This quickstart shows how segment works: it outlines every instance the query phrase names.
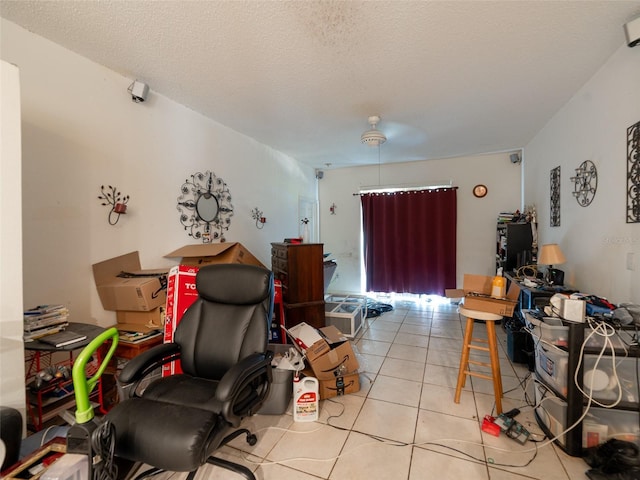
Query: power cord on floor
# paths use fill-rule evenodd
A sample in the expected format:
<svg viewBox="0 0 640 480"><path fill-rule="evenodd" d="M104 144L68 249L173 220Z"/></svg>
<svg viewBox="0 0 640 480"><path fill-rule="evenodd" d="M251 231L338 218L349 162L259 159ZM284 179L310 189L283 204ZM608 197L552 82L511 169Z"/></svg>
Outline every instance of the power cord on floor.
<svg viewBox="0 0 640 480"><path fill-rule="evenodd" d="M342 407L340 413L329 416L325 425L337 430L357 433L370 438L375 441L361 444L349 451L344 452L334 457L321 459L317 458L303 457L295 457L283 460L273 461L263 461L257 462L248 458L248 454L242 457L244 461L256 465L264 465L285 464L294 461L312 461L319 462L334 461L350 453L355 449L370 445L381 444L397 447L408 447L412 446L423 447L427 446L445 449L462 455L479 464L512 468L524 468L531 464L535 459L537 455L537 448L523 451L519 453L534 451L534 455L525 463L521 465L498 463L491 458L485 459L478 458L457 448L447 445L441 442L455 442L479 446L507 453L512 453L514 451L481 443L457 439L441 439L433 441L410 443L390 440L371 434L353 429L346 428L331 424L330 419L339 418L344 414L345 408L344 404L327 398L326 402L338 405ZM305 431L293 431L287 428L275 427L266 427L255 433L266 430L279 430L295 434L309 434L319 431L322 427L313 430ZM437 453L442 453L435 449L431 448L423 448L427 450Z"/></svg>
<svg viewBox="0 0 640 480"><path fill-rule="evenodd" d="M93 473L93 480L116 480L118 471L117 466L114 461L115 445L115 428L110 421L106 420L91 433L91 446L94 458Z"/></svg>

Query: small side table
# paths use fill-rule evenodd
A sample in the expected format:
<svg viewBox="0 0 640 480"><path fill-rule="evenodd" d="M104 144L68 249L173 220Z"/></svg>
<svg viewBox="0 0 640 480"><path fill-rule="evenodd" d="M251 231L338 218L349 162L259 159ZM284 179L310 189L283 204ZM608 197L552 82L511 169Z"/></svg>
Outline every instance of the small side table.
<svg viewBox="0 0 640 480"><path fill-rule="evenodd" d="M71 369L74 361L74 352L82 349L106 329L93 325L75 322L69 322L67 330L86 336L86 339L63 347L57 347L38 340L24 343L24 348L28 352L25 358L26 366L25 383L29 383L42 368L50 366L65 366ZM53 418L63 411L73 407L75 403L72 378L51 381L48 385L34 392L27 391L27 411L31 424L36 431L41 430L45 422ZM90 395L99 402L101 414L107 412L104 396L103 382L100 378L95 391ZM68 359L54 364L51 357L57 353L68 354ZM97 361L99 365L102 360L99 349ZM46 396L54 391L58 392L58 396Z"/></svg>

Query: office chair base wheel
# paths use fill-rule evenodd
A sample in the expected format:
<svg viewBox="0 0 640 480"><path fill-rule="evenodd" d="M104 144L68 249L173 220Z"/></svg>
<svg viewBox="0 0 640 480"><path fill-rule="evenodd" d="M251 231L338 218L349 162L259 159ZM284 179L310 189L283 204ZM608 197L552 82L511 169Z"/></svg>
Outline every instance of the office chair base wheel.
<svg viewBox="0 0 640 480"><path fill-rule="evenodd" d="M257 441L257 436L254 434L247 434L247 436L246 440L249 445L252 446L256 445Z"/></svg>

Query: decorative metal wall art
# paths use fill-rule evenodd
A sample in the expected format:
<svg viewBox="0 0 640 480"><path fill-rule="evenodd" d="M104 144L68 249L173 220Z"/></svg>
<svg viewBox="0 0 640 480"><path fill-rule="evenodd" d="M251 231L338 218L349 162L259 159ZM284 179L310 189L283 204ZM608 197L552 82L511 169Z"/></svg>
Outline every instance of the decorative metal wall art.
<svg viewBox="0 0 640 480"><path fill-rule="evenodd" d="M122 193L118 191L116 187L109 185L105 188L104 184L101 187L101 194L97 198L104 201L100 205L105 206L112 205L108 217L108 221L110 225L116 225L118 222L121 214L126 214L127 204L129 200L129 195L123 196Z"/></svg>
<svg viewBox="0 0 640 480"><path fill-rule="evenodd" d="M251 215L253 220L255 220L256 224L256 228L260 229L264 228L264 224L266 223L266 219L263 214L264 213L257 208L259 207L257 207L252 210Z"/></svg>
<svg viewBox="0 0 640 480"><path fill-rule="evenodd" d="M550 171L550 226L553 227L560 226L560 218L561 220L560 211L560 203L561 167L557 166Z"/></svg>
<svg viewBox="0 0 640 480"><path fill-rule="evenodd" d="M640 223L640 121L627 129L627 208L626 223Z"/></svg>
<svg viewBox="0 0 640 480"><path fill-rule="evenodd" d="M181 194L177 200L177 208L180 213L180 221L190 237L201 239L203 243L212 243L215 239L225 243L224 232L229 229L230 219L233 214L233 207L231 203L231 195L226 183L212 172L207 171L203 173L197 172L191 176L191 180L187 179L181 188Z"/></svg>
<svg viewBox="0 0 640 480"><path fill-rule="evenodd" d="M589 205L593 201L597 188L597 170L593 162L589 160L585 160L576 170L576 177L571 177L571 181L574 182L574 192L572 192L579 205L585 207Z"/></svg>

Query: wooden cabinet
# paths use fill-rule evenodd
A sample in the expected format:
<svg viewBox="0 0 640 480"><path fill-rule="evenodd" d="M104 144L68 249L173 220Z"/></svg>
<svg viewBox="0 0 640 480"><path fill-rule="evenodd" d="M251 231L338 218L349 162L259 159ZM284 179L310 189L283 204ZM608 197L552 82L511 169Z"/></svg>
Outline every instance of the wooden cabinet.
<svg viewBox="0 0 640 480"><path fill-rule="evenodd" d="M283 301L285 313L285 326L290 327L303 322L318 328L325 326L323 244L315 244L307 243L300 244L272 243L272 270L276 279L282 282Z"/></svg>

